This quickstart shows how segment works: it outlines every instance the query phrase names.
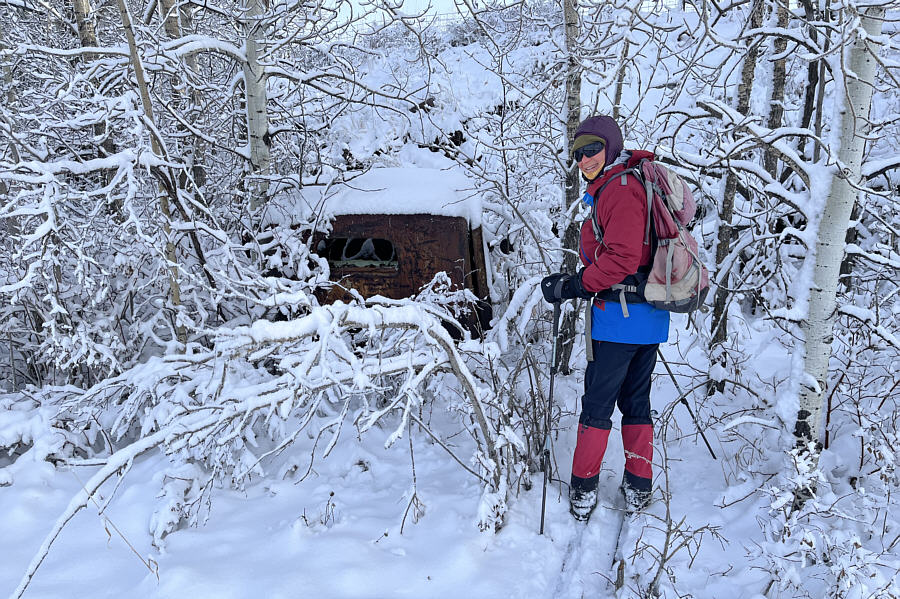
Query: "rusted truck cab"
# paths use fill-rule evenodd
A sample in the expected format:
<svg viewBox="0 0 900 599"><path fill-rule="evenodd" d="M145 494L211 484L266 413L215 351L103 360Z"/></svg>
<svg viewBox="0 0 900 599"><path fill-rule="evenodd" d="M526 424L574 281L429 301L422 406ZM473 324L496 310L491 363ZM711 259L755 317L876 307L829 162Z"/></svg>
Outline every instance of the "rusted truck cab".
<svg viewBox="0 0 900 599"><path fill-rule="evenodd" d="M398 300L413 296L438 273L445 271L455 289L470 289L477 299L459 321L476 337L489 327L492 313L488 259L481 226L481 202L470 181L460 173L434 169L386 168L369 171L322 198L323 230L314 232L311 248L329 262L333 286L318 290L317 297L323 302L347 299L352 288L364 297L381 296Z"/></svg>

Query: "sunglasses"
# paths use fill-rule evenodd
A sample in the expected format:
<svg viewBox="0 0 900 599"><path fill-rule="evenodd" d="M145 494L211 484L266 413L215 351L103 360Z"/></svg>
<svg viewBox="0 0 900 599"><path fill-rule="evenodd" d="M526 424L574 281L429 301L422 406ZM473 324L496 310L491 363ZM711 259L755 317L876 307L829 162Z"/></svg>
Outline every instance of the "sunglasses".
<svg viewBox="0 0 900 599"><path fill-rule="evenodd" d="M604 142L597 141L589 144L574 151L574 158L576 163L581 162L582 158L587 157L592 157L604 150L605 146Z"/></svg>

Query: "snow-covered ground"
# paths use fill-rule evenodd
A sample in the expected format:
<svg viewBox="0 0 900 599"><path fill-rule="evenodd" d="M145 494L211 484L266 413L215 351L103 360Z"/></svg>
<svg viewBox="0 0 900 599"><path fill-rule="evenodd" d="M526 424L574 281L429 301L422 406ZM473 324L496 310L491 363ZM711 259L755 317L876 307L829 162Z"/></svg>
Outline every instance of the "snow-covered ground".
<svg viewBox="0 0 900 599"><path fill-rule="evenodd" d="M342 441L328 458L315 460L309 476L252 482L245 493L220 489L214 492L206 525L178 530L163 539L161 548L153 547L151 529L167 458L155 453L140 457L101 516L97 503L79 513L62 532L24 596L36 598L79 597L213 598L280 597L376 598L381 597L581 597L614 596L609 551L616 515L603 507L614 504L623 461L620 438L614 431L601 478L601 503L575 555L576 567L561 571L566 549L579 528L568 512L565 487L554 481L548 490L546 532L540 537L541 473L534 473L535 486L511 505L504 527L495 535L478 531L476 519L481 484L424 435L413 435L412 447L405 438L388 450L383 447L385 432ZM657 439L657 461L667 454L668 478L656 474L656 503L622 541L627 556L642 539L659 534L657 517L666 515L661 489L669 485L671 517L685 529L715 528L720 540L705 532L698 548L692 544L674 558L677 590L695 597L757 597L768 581L745 565L745 547L759 535L754 497L740 502L741 489L729 491L728 507L722 507L728 487L725 463L711 459L684 406L675 406L666 439ZM54 522L96 467L54 468L49 463L26 463L27 455L15 464L15 485L0 488L3 533L0 537L0 590L11 593ZM568 477L582 376L578 367L572 375L557 378L555 395L563 408L560 433L554 441L555 459L562 477ZM661 364L657 368L652 405L661 415L678 395ZM447 434L445 443L467 455L465 435ZM724 453L715 429L705 431L719 457ZM114 492L114 482L108 482L97 499L100 504ZM635 555L627 567L647 567L646 556ZM303 464L303 443L292 448ZM618 597L633 596L627 584ZM453 430L449 421L436 429ZM774 354L766 362L778 364Z"/></svg>

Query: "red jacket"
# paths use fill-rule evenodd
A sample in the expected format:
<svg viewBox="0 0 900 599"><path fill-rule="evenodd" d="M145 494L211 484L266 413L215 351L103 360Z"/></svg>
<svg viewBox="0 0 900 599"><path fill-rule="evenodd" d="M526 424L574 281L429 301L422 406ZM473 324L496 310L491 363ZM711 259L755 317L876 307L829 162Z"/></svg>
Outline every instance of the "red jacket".
<svg viewBox="0 0 900 599"><path fill-rule="evenodd" d="M589 184L587 191L596 203L598 219L603 233L602 243L597 241L589 218L581 226L580 255L585 268L582 278L583 287L590 292L602 291L620 282L626 277L637 272L640 266L651 264L651 244L644 244L648 211L646 193L642 183L635 176L627 175L624 187L621 182L621 172L638 164L641 159L654 160L653 152L641 151L632 151L628 163L616 165ZM597 190L609 181L608 185L602 190L600 197L596 197Z"/></svg>

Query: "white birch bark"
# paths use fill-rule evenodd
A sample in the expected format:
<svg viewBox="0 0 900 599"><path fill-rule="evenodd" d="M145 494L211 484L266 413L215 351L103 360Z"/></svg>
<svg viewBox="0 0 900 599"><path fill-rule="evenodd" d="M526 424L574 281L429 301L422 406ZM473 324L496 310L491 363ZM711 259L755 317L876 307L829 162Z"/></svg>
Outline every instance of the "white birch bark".
<svg viewBox="0 0 900 599"><path fill-rule="evenodd" d="M801 392L795 434L802 439L817 441L821 438L822 405L827 386L829 360L832 352L833 328L836 316L836 294L839 281L839 270L845 251L845 240L852 208L858 193L851 183L856 184L861 181L861 165L866 135L871 127L868 118L872 100L877 48L869 47L870 41L881 34L884 11L882 7L868 7L861 14L861 26L865 32L865 37L858 36L850 48L843 75L845 83L844 107L841 116L841 145L838 154L842 170L835 172L818 231L812 286L809 301L808 317L803 326L806 350L804 367L807 377Z"/></svg>
<svg viewBox="0 0 900 599"><path fill-rule="evenodd" d="M246 60L243 65L246 101L248 139L253 177L249 186L251 211L256 211L262 204L269 189L266 180L255 177L269 174L270 158L268 139L268 128L266 78L259 60L259 44L258 40L261 30L259 17L263 12L265 0L247 0L247 9L245 15L246 40L245 45Z"/></svg>

